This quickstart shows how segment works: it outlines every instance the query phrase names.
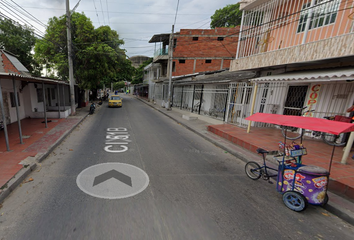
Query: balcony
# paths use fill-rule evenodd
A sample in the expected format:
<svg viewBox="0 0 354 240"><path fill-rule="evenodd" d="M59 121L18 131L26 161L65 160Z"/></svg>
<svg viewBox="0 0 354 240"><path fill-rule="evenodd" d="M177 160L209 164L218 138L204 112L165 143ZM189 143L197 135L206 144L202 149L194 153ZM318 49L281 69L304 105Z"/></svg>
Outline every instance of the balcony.
<svg viewBox="0 0 354 240"><path fill-rule="evenodd" d="M343 57L354 55L354 45L352 44L354 40L354 12L351 0L313 1L313 5L306 3L302 5L295 1L287 1L289 5L284 5L284 1L275 0L271 0L255 7L249 11L245 11L240 39L240 43L237 52L237 58L231 62L230 71L235 71L296 63ZM253 3L265 2L263 1L251 1Z"/></svg>
<svg viewBox="0 0 354 240"><path fill-rule="evenodd" d="M154 60L153 58L154 63L161 61L168 60L168 49L159 49L155 51L154 56Z"/></svg>

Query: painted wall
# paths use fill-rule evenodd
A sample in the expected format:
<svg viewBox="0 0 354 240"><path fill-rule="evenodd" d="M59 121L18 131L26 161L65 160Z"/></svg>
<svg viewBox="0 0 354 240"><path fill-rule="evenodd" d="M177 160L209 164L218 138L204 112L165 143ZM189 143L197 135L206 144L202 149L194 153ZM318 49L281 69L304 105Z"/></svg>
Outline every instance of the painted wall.
<svg viewBox="0 0 354 240"><path fill-rule="evenodd" d="M5 114L6 115L8 116L7 120L7 124L12 123L17 121L17 117L16 108L15 106L11 106L11 100L10 93L14 92L12 80L8 79L2 79L1 82L3 98L4 102ZM24 100L22 94L18 91L21 89L21 85L20 81L15 81L16 88L16 92L18 93L20 107L19 105L19 118L21 119L25 118L25 113Z"/></svg>
<svg viewBox="0 0 354 240"><path fill-rule="evenodd" d="M288 64L293 63L304 62L324 59L331 58L335 58L354 55L354 33L350 33L352 34L342 35L337 37L309 43L293 47L270 52L263 53L244 58L236 59L232 61L230 67L230 71L234 71L273 66Z"/></svg>

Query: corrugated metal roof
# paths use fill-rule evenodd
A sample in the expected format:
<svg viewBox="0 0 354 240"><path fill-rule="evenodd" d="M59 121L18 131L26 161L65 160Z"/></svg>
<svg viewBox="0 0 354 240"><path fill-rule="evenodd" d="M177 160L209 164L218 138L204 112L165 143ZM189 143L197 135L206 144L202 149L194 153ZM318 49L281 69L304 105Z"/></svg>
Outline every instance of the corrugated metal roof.
<svg viewBox="0 0 354 240"><path fill-rule="evenodd" d="M32 77L26 76L10 73L0 73L0 79L9 79L13 78L16 80L32 82L44 82L48 84L58 84L56 83L68 85L70 84L69 82L60 80L47 78L43 77Z"/></svg>
<svg viewBox="0 0 354 240"><path fill-rule="evenodd" d="M309 81L314 82L319 81L333 81L354 80L354 68L345 68L340 69L338 68L336 69L324 69L308 71L290 72L282 74L266 76L252 79L249 81L258 82L262 82L283 81Z"/></svg>
<svg viewBox="0 0 354 240"><path fill-rule="evenodd" d="M7 52L3 52L9 60L16 68L19 72L29 72L29 70L15 57L11 55L6 53Z"/></svg>

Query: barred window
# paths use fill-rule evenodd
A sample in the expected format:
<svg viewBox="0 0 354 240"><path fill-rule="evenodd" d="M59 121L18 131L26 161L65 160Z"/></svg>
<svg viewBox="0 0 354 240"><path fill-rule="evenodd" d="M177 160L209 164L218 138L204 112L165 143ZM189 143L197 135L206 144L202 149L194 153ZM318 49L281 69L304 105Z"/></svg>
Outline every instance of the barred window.
<svg viewBox="0 0 354 240"><path fill-rule="evenodd" d="M334 23L336 19L338 10L339 8L340 0L317 0L312 8L310 8L311 2L309 2L303 5L301 13L300 12L299 24L297 29L297 33L303 32L305 29L308 18L311 17L309 28L310 29L312 29L320 27Z"/></svg>

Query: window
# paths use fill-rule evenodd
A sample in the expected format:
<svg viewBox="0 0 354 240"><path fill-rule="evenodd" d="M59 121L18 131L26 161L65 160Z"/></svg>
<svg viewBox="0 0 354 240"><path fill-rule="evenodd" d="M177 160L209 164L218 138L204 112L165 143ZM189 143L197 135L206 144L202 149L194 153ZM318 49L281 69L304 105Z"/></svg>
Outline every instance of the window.
<svg viewBox="0 0 354 240"><path fill-rule="evenodd" d="M306 23L309 17L311 18L309 28L309 30L331 24L335 22L337 14L339 8L340 0L317 0L312 8L310 8L311 2L311 1L307 3L302 6L302 10L300 14L299 24L297 29L297 33L305 31Z"/></svg>
<svg viewBox="0 0 354 240"><path fill-rule="evenodd" d="M208 59L204 61L206 62L204 63L211 63L213 61L209 59Z"/></svg>
<svg viewBox="0 0 354 240"><path fill-rule="evenodd" d="M16 107L16 105L15 96L13 92L10 92L11 106L12 107ZM20 102L19 93L17 92L18 107L19 105L20 107Z"/></svg>
<svg viewBox="0 0 354 240"><path fill-rule="evenodd" d="M51 90L51 99L54 100L55 98L55 90L53 87Z"/></svg>
<svg viewBox="0 0 354 240"><path fill-rule="evenodd" d="M43 90L44 89L40 88L35 89L37 90L37 97L38 103L41 102L43 102Z"/></svg>
<svg viewBox="0 0 354 240"><path fill-rule="evenodd" d="M224 39L224 37L219 37L218 36L217 41L223 41Z"/></svg>
<svg viewBox="0 0 354 240"><path fill-rule="evenodd" d="M193 37L193 41L198 41L199 38L197 37Z"/></svg>
<svg viewBox="0 0 354 240"><path fill-rule="evenodd" d="M180 64L184 64L185 62L185 60L184 59L180 59L179 62Z"/></svg>

